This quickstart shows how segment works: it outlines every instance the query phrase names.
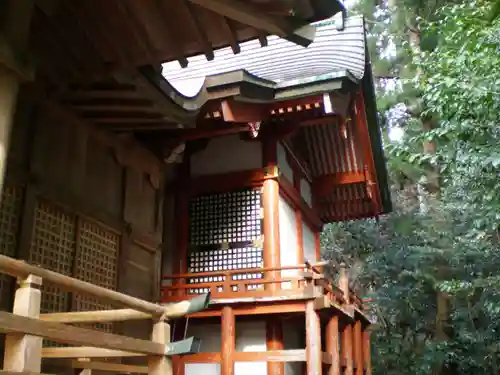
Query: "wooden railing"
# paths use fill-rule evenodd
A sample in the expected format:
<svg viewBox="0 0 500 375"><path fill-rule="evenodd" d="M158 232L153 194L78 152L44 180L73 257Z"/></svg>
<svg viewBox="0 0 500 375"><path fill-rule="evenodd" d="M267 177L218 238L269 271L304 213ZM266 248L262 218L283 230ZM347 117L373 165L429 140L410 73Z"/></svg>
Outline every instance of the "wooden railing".
<svg viewBox="0 0 500 375"><path fill-rule="evenodd" d="M199 342L193 338L170 343L170 327L166 320L203 310L208 306L210 298L209 294L200 296L184 302L165 305L160 305L136 298L38 267L33 266L0 254L0 272L18 278L19 287L16 292L12 313L0 311L0 331L6 333L3 373L40 374L42 358L74 359L68 363L73 367L80 369L90 369L128 373L146 373L156 375L172 375L171 356L195 353L199 352ZM79 293L97 298L104 302L124 309L101 311L40 314L41 290L42 280L67 291ZM154 322L150 341L68 325L63 323L99 323L116 321L139 320L150 319ZM122 357L137 357L145 357L145 366L139 366L95 361L95 358ZM76 346L57 348L42 348L43 339Z"/></svg>
<svg viewBox="0 0 500 375"><path fill-rule="evenodd" d="M240 269L223 271L188 273L168 276L163 279L162 290L162 301L166 302L182 300L203 292L210 292L213 299L237 298L297 296L304 295L312 291L315 286L326 295L339 302L344 302L344 292L330 280L321 273L321 269L326 263L311 264L307 263L294 266ZM244 275L257 275L261 275L261 278L250 278L240 279ZM190 283L191 279L206 279L206 282ZM169 281L172 285L166 285ZM282 276L287 273L291 275Z"/></svg>

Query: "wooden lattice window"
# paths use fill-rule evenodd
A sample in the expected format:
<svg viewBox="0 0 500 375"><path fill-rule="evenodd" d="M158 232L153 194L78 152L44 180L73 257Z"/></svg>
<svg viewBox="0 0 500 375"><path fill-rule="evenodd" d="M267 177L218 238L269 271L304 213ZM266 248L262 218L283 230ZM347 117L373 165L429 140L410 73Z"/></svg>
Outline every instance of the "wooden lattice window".
<svg viewBox="0 0 500 375"><path fill-rule="evenodd" d="M68 213L57 206L39 199L36 205L29 262L39 266L65 275L72 276L73 271L76 237L76 216ZM43 313L67 311L70 306L69 295L57 287L50 285L42 285L42 293L41 312Z"/></svg>
<svg viewBox="0 0 500 375"><path fill-rule="evenodd" d="M258 240L262 237L261 200L261 194L260 189L247 189L237 191L198 196L192 199L190 203L190 252L188 262L188 272L193 273L235 270L239 269L258 268L263 267L263 250ZM224 276L192 277L188 282L193 284L200 283L224 282ZM242 273L232 275L233 280L262 279L262 273ZM208 292L208 288L191 288L188 293L195 294Z"/></svg>
<svg viewBox="0 0 500 375"><path fill-rule="evenodd" d="M19 187L4 186L0 204L0 254L15 257L18 244L18 236L20 221L22 206L22 202L23 188ZM6 309L10 304L11 293L13 286L14 279L4 274L0 274L0 307Z"/></svg>
<svg viewBox="0 0 500 375"><path fill-rule="evenodd" d="M117 267L119 243L119 234L104 228L93 222L83 219L78 222L78 257L75 277L82 280L110 289L116 289L117 281ZM74 309L80 311L86 311L107 309L111 309L112 305L107 305L102 303L97 299L85 296L76 295L74 301ZM112 331L112 324L99 324L91 327L108 331Z"/></svg>

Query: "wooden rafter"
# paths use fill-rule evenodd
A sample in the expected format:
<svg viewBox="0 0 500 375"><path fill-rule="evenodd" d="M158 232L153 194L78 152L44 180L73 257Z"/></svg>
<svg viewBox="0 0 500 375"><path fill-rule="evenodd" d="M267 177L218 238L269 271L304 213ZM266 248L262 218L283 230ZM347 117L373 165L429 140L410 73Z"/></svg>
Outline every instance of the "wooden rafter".
<svg viewBox="0 0 500 375"><path fill-rule="evenodd" d="M238 54L242 51L241 50L233 23L234 21L225 17L223 17L223 23L222 21L223 28L224 28L228 38L232 50L234 54Z"/></svg>
<svg viewBox="0 0 500 375"><path fill-rule="evenodd" d="M335 185L347 184L356 183L361 183L366 181L366 175L362 172L346 172L344 173L337 173L323 176L315 178L313 182L313 187L314 195L320 198L326 196L330 194Z"/></svg>
<svg viewBox="0 0 500 375"><path fill-rule="evenodd" d="M271 34L276 35L303 46L307 46L313 41L315 33L315 27L308 25L304 26L299 29L294 28L289 22L281 18L270 16L262 12L243 1L225 0L188 0L191 2L210 10L223 16L253 27Z"/></svg>
<svg viewBox="0 0 500 375"><path fill-rule="evenodd" d="M210 61L214 59L214 51L200 20L198 16L198 12L194 9L191 3L187 0L185 0L184 3L185 4L196 31L203 47L204 53L207 60Z"/></svg>

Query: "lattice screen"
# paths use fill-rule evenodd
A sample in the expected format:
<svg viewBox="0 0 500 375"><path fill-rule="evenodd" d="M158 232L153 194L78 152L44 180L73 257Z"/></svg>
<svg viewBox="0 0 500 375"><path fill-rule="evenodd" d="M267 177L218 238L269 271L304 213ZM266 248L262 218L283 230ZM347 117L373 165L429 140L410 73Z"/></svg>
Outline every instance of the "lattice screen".
<svg viewBox="0 0 500 375"><path fill-rule="evenodd" d="M76 269L76 278L104 287L111 289L116 289L117 281L117 266L119 243L119 234L103 228L92 222L83 219L78 222L79 228L79 254ZM74 300L75 304L74 309L81 311L87 311L103 309L111 309L112 306L103 304L96 299L79 295L75 295ZM108 331L112 331L112 324L99 324L91 327Z"/></svg>
<svg viewBox="0 0 500 375"><path fill-rule="evenodd" d="M29 262L65 275L72 276L75 252L76 228L76 216L65 212L60 208L47 202L39 200L36 205L30 256ZM44 313L66 311L70 307L69 294L56 287L49 285L43 285L42 290L42 296L41 311Z"/></svg>
<svg viewBox="0 0 500 375"><path fill-rule="evenodd" d="M188 263L189 267L188 272L193 273L258 268L263 266L263 255L259 240L262 235L261 202L261 194L260 189L249 189L245 190L199 196L190 201L190 251ZM224 282L224 276L194 277L187 282L191 283ZM261 273L243 273L231 276L235 280L258 279L263 278ZM192 288L189 292L193 294L208 292L208 288Z"/></svg>
<svg viewBox="0 0 500 375"><path fill-rule="evenodd" d="M23 188L17 187L4 186L0 204L0 254L15 257L18 241L18 234L21 216ZM10 301L14 278L0 273L0 307L6 308L10 305Z"/></svg>

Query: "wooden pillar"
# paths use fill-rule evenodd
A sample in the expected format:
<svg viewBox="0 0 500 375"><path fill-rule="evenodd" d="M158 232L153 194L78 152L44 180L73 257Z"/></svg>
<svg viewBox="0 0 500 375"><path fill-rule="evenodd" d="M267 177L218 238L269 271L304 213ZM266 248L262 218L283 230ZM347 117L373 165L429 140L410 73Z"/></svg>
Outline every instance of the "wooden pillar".
<svg viewBox="0 0 500 375"><path fill-rule="evenodd" d="M4 359L4 370L11 372L22 372L41 373L41 362L42 338L24 334L8 334L6 337ZM19 282L20 285L16 292L13 309L13 313L19 315L32 318L39 318L40 314L41 293L40 288L42 283L42 279L36 276L31 275Z"/></svg>
<svg viewBox="0 0 500 375"><path fill-rule="evenodd" d="M234 375L234 363L235 341L235 318L234 313L232 308L228 306L224 306L222 309L221 320L221 375Z"/></svg>
<svg viewBox="0 0 500 375"><path fill-rule="evenodd" d="M315 261L318 262L321 260L321 251L320 236L320 232L316 232L314 233L315 247L315 254L316 258Z"/></svg>
<svg viewBox="0 0 500 375"><path fill-rule="evenodd" d="M266 320L266 347L268 351L277 350L284 350L283 333L283 325L281 320L277 317L271 317ZM284 375L284 362L267 362L267 375Z"/></svg>
<svg viewBox="0 0 500 375"><path fill-rule="evenodd" d="M7 160L7 156L9 148L9 142L10 132L13 125L13 121L16 105L16 101L19 88L19 81L13 72L2 66L0 61L0 142L0 191L2 193Z"/></svg>
<svg viewBox="0 0 500 375"><path fill-rule="evenodd" d="M362 325L360 320L357 320L354 325L354 334L353 338L354 342L353 349L354 352L353 355L356 366L355 375L363 375L364 372L363 367L363 338Z"/></svg>
<svg viewBox="0 0 500 375"><path fill-rule="evenodd" d="M273 178L269 178L264 181L263 186L263 191L264 237L263 249L264 255L264 267L280 267L280 252L279 229L279 185L277 179ZM276 174L277 168L277 142L275 139L267 140L263 143L263 152L264 166L267 170L268 175ZM279 278L279 272L275 271L269 272L265 275L266 280ZM278 289L279 285L275 284L267 284L266 289L273 291Z"/></svg>
<svg viewBox="0 0 500 375"><path fill-rule="evenodd" d="M171 358L164 356L153 356L148 358L148 375L173 375L172 363ZM170 327L168 323L164 321L158 321L153 324L153 328L151 338L152 341L162 344L166 344L170 343Z"/></svg>
<svg viewBox="0 0 500 375"><path fill-rule="evenodd" d="M344 375L354 375L353 372L353 331L351 323L346 323L342 330L342 334L341 357L345 364L345 368Z"/></svg>
<svg viewBox="0 0 500 375"><path fill-rule="evenodd" d="M349 282L347 275L346 268L344 264L342 264L341 263L339 273L340 271L339 284L339 288L342 290L345 303L350 303Z"/></svg>
<svg viewBox="0 0 500 375"><path fill-rule="evenodd" d="M365 329L363 332L363 360L365 372L366 375L371 375L372 373L371 360L371 344L370 337L371 333L370 329Z"/></svg>
<svg viewBox="0 0 500 375"><path fill-rule="evenodd" d="M321 337L321 332L320 319L318 314L314 307L314 301L307 301L306 304L305 318L306 324L306 347L307 375L322 375L322 360Z"/></svg>
<svg viewBox="0 0 500 375"><path fill-rule="evenodd" d="M177 171L180 183L175 194L176 240L176 253L174 256L174 273L181 274L187 273L187 264L189 241L189 201L190 197L188 192L190 173L190 150L186 149L183 162ZM188 280L182 279L173 280L173 285L186 284ZM180 288L177 293L178 296L184 296L186 291Z"/></svg>
<svg viewBox="0 0 500 375"><path fill-rule="evenodd" d="M332 316L328 322L326 329L326 351L331 357L331 365L328 372L328 375L340 375L339 340L339 323L338 316Z"/></svg>

